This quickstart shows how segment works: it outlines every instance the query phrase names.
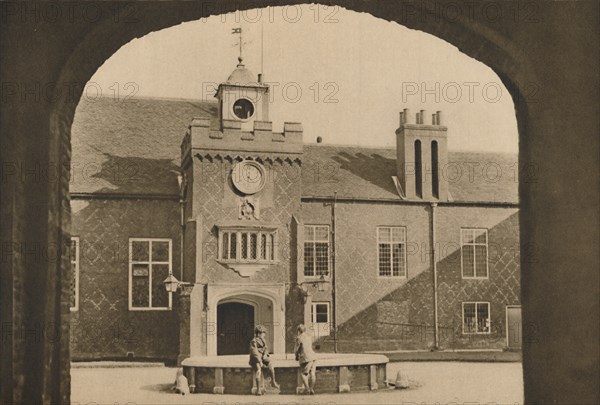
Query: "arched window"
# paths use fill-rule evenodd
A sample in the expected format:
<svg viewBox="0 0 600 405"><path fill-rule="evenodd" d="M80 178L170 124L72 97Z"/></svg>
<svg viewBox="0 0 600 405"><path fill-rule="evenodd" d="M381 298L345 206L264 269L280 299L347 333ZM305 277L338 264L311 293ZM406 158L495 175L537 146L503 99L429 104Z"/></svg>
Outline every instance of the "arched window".
<svg viewBox="0 0 600 405"><path fill-rule="evenodd" d="M415 144L415 190L418 197L422 198L422 160L421 141L416 139Z"/></svg>
<svg viewBox="0 0 600 405"><path fill-rule="evenodd" d="M438 144L435 140L431 142L431 156L432 178L432 196L435 198L439 198L439 189L438 156Z"/></svg>

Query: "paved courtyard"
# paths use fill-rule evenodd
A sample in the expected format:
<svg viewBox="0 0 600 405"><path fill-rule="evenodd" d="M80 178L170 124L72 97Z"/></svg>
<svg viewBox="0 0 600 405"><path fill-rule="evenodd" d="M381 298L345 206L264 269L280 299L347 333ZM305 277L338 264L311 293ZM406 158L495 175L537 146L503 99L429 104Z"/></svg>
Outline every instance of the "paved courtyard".
<svg viewBox="0 0 600 405"><path fill-rule="evenodd" d="M112 367L72 368L72 404L107 405L171 404L209 404L213 405L230 404L330 404L452 404L523 404L522 363L418 362L388 363L388 378L394 381L398 370L403 369L407 373L412 384L411 388L403 390L384 389L379 391L342 394L324 394L312 396L288 395L268 395L260 397L253 396L193 394L183 396L175 394L170 390L177 369L158 366L150 367L110 368Z"/></svg>

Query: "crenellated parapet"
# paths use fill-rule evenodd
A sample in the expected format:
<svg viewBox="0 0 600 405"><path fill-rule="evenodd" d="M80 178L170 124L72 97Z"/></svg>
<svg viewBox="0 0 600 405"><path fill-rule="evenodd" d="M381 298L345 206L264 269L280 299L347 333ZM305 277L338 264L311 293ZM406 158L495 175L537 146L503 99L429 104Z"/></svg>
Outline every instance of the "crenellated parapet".
<svg viewBox="0 0 600 405"><path fill-rule="evenodd" d="M303 129L301 123L291 122L284 123L283 132L273 132L271 121L254 121L252 131L242 130L242 123L238 120L222 120L222 129L211 128L210 119L206 118L193 118L184 137L181 147L182 166L186 166L192 155L209 153L223 155L245 155L249 154L266 158L273 156L289 156L296 161L303 152Z"/></svg>

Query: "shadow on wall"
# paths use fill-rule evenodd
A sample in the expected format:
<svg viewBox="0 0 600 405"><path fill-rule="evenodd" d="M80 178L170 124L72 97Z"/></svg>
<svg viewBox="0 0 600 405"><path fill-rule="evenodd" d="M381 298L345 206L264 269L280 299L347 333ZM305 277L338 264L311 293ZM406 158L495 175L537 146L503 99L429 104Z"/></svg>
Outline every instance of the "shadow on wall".
<svg viewBox="0 0 600 405"><path fill-rule="evenodd" d="M153 194L177 196L179 191L177 176L179 172L179 167L172 159L152 159L140 157L124 157L103 153L104 158L100 167L93 161L80 168L73 167L70 188L71 193L83 192L88 193L135 194Z"/></svg>
<svg viewBox="0 0 600 405"><path fill-rule="evenodd" d="M520 255L518 251L508 250L496 255L490 248L488 253L489 279L471 280L463 279L461 273L461 253L459 249L438 262L438 323L440 348L447 349L474 348L506 348L506 332L505 309L506 305L520 305ZM431 349L434 345L433 270L429 267L394 291L363 309L338 327L338 350L344 352L392 350ZM490 302L491 329L489 334L462 334L462 302ZM502 243L518 229L519 213L515 213L488 231L489 242ZM333 347L333 333L329 337L320 338L317 343L325 351L331 351Z"/></svg>

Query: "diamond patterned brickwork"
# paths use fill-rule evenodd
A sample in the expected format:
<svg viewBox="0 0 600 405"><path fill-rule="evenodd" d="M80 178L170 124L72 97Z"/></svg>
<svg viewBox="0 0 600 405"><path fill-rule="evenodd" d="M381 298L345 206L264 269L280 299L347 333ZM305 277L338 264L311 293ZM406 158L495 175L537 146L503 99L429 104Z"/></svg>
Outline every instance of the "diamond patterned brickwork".
<svg viewBox="0 0 600 405"><path fill-rule="evenodd" d="M299 170L298 163L278 159L262 161L267 173L267 179L264 189L253 196L259 203L259 219L238 219L238 201L241 196L235 189L231 181L231 172L238 159L215 157L210 159L205 156L201 159L196 158L193 163L199 167L194 172L194 205L198 208L194 211L202 218L202 233L203 253L200 280L204 282L254 283L259 282L274 282L285 283L290 282L290 267L291 263L290 244L290 232L292 216L300 211L301 188L298 181L294 181L289 173ZM243 278L239 274L217 261L218 225L224 223L251 226L261 224L274 224L278 229L278 262L248 278Z"/></svg>
<svg viewBox="0 0 600 405"><path fill-rule="evenodd" d="M195 241L196 237L196 228L198 225L194 217L194 207L193 196L194 184L193 179L194 173L194 169L193 165L188 164L184 171L184 176L186 177L185 186L185 203L183 204L184 226L183 257L183 276L181 280L187 282L195 282L196 252L196 245Z"/></svg>
<svg viewBox="0 0 600 405"><path fill-rule="evenodd" d="M242 196L236 192L231 181L231 173L234 166L239 160L226 157L199 156L194 158L193 211L195 216L200 219L202 251L201 268L196 269L199 273L200 283L286 283L286 350L293 350L296 324L303 322L303 307L302 298L294 284L296 280L295 272L289 270L296 265L294 251L296 242L292 235L292 217L300 212L300 198L302 190L299 173L301 169L298 161L292 161L278 158L261 160L267 174L267 179L264 189L253 196L259 200L259 220L240 220L238 214L238 199ZM243 278L233 270L218 262L217 257L218 230L216 224L232 223L250 226L258 224L272 224L278 228L278 262L262 270L247 278Z"/></svg>
<svg viewBox="0 0 600 405"><path fill-rule="evenodd" d="M177 302L175 295L173 301L174 309L169 311L128 311L128 238L133 237L172 238L173 273L179 275L179 205L177 200L109 199L73 200L72 235L80 237L80 287L79 310L72 313L71 347L73 359L125 358L130 351L137 358L175 359L177 355L179 346L176 306Z"/></svg>
<svg viewBox="0 0 600 405"><path fill-rule="evenodd" d="M439 323L455 332L441 343L446 347L495 347L500 348L506 346L506 305L520 305L520 282L519 225L518 212L513 209L497 209L485 218L483 209L454 208L440 208L440 244L447 247L441 249L442 256L438 269ZM462 218L462 227L488 227L488 266L489 278L478 280L463 279L461 275L460 238L458 221ZM487 335L470 335L462 333L462 302L481 301L490 303L491 333ZM477 224L474 218L484 218L488 221L487 226ZM473 213L471 218L469 212Z"/></svg>
<svg viewBox="0 0 600 405"><path fill-rule="evenodd" d="M420 206L402 206L387 204L379 204L375 207L371 204L354 203L338 203L336 210L336 266L337 314L340 339L351 339L370 338L375 341L384 337L391 323L432 323L433 311L428 257L422 257L420 247L428 241L428 215L427 208ZM407 230L407 268L408 278L384 278L378 276L376 227L380 225L387 226L405 226ZM302 220L308 223L330 223L330 207L324 207L322 203L303 203Z"/></svg>
<svg viewBox="0 0 600 405"><path fill-rule="evenodd" d="M430 263L430 208L409 205L338 203L336 211L337 233L336 277L339 337L340 351L409 349L430 347L434 344L433 321L433 275ZM518 239L518 216L517 209L464 207L443 207L436 210L438 265L439 327L442 347L499 347L504 345L505 334L503 330L504 306L520 304ZM407 261L408 279L378 278L376 230L377 225L392 226L405 226L407 230ZM460 274L460 236L460 227L480 227L489 229L490 258L489 263L490 279L462 281ZM465 338L461 332L462 302L472 300L490 301L493 325L500 326L492 335L476 339ZM321 203L305 203L302 208L302 222L329 224L331 211ZM322 350L331 350L332 338L326 338L322 343Z"/></svg>

